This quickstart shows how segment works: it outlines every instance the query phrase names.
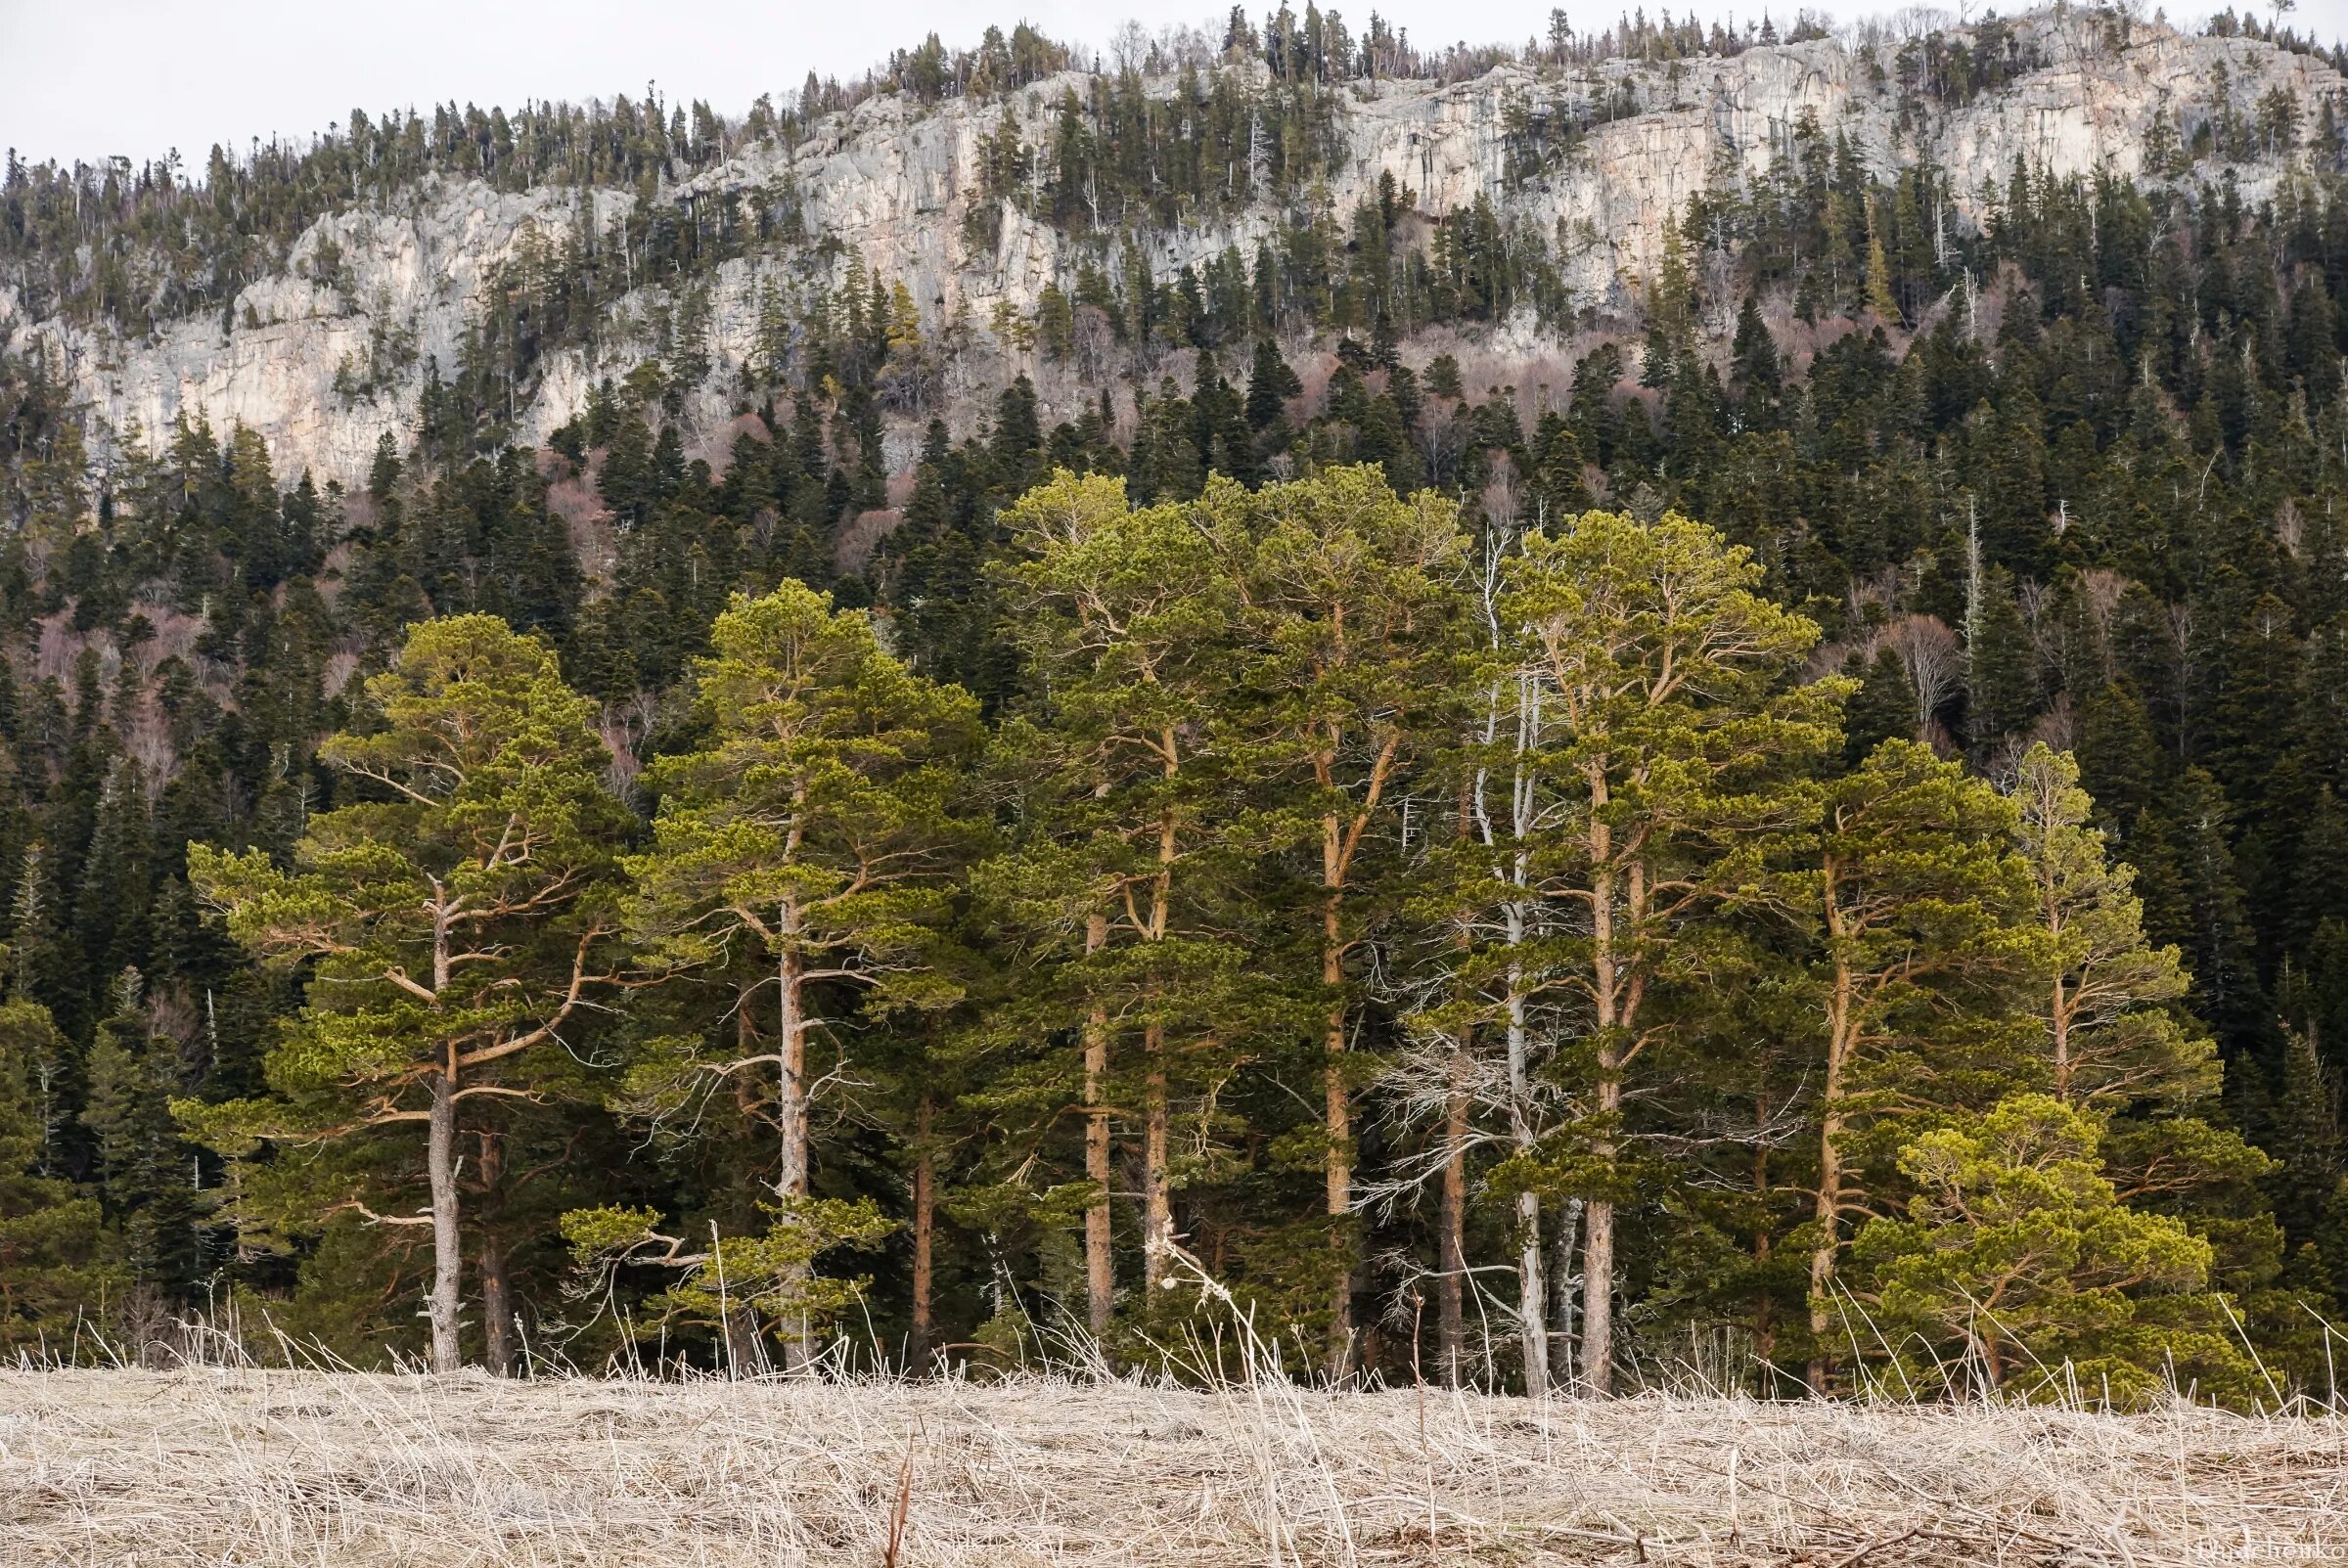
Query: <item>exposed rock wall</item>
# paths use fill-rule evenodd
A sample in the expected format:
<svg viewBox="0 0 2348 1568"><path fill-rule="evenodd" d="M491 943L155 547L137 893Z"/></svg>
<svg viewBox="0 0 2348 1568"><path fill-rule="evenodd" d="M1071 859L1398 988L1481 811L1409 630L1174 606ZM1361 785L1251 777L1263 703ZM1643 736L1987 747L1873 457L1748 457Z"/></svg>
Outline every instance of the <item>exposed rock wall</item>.
<svg viewBox="0 0 2348 1568"><path fill-rule="evenodd" d="M1716 178L1764 172L1805 112L1849 135L1870 166L1884 173L1926 157L1953 173L1962 221L1976 215L2018 159L2058 173L2141 174L2147 134L2162 112L2186 134L2212 111L2219 63L2241 113L2278 85L2308 107L2343 83L2326 65L2248 40L2190 37L2141 25L2128 47L2110 48L2100 22L2042 17L2019 29L2046 64L1998 91L1901 130L1899 98L1863 58L1834 40L1776 46L1658 68L1611 62L1593 79L1503 67L1457 87L1409 81L1355 85L1342 119L1343 157L1329 194L1341 214L1390 172L1438 220L1487 198L1550 235L1577 301L1619 305L1657 253L1667 219ZM14 301L0 292L0 328L20 349L39 337L112 428L157 430L184 407L259 429L284 475L361 476L382 431L412 420L427 355L453 366L475 290L535 232L558 250L583 219L602 230L634 202L626 191L597 191L586 204L567 189L504 196L482 185L429 182L401 211L342 211L320 219L294 246L286 272L249 287L223 320L185 319L143 343L14 317ZM1045 284L1072 276L1074 247L1051 227L1009 211L992 252L971 253L963 225L979 140L1000 122L1000 103L951 103L931 109L882 97L827 122L793 150L766 143L666 195L744 193L788 178L800 196L810 232L831 235L885 277L905 279L926 316L988 322L999 303L1031 312ZM1513 185L1506 177L1509 109L1610 89L1627 75L1647 112L1596 127L1570 158L1541 179ZM783 264L779 254L726 263L711 282L713 380L727 378L751 352L762 270ZM520 431L539 438L577 411L597 374L628 367L635 354L608 349L600 368L567 351L548 364ZM1279 215L1259 207L1229 221L1149 234L1160 276L1269 233ZM1014 101L1030 144L1047 145L1065 77L1024 88ZM384 384L354 397L335 385L345 363L360 369L404 334L414 358L394 354ZM2255 201L2286 173L2280 162L2238 168L2245 196ZM620 342L660 299L647 289L613 318ZM340 251L332 286L318 280L322 246Z"/></svg>

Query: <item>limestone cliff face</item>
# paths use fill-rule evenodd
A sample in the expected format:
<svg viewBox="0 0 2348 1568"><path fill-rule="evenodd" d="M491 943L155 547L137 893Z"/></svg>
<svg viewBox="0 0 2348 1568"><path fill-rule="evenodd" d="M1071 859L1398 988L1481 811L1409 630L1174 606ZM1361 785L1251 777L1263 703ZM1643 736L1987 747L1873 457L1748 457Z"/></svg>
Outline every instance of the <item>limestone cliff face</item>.
<svg viewBox="0 0 2348 1568"><path fill-rule="evenodd" d="M2016 29L2042 66L1968 105L1901 123L1901 100L1871 58L1832 40L1768 47L1658 68L1623 62L1561 76L1507 67L1456 87L1412 81L1355 84L1342 116L1343 157L1328 195L1341 215L1389 173L1438 221L1484 198L1549 236L1577 302L1621 306L1658 252L1665 222L1709 184L1766 170L1804 113L1849 135L1871 167L1884 173L1927 157L1953 174L1961 224L1976 216L2018 159L2058 173L2142 174L2147 135L2160 115L2187 137L2215 111L2220 81L2240 113L2281 86L2307 111L2344 83L2328 66L2250 40L2190 37L2145 25L2115 48L2099 22L2037 18ZM228 319L188 319L140 343L16 316L14 299L0 291L0 329L20 349L40 338L111 427L158 429L185 407L260 430L286 477L305 470L348 481L362 474L381 432L412 419L428 355L453 365L475 289L536 235L557 249L582 220L601 230L633 204L629 192L563 190L504 196L480 185L434 181L416 189L400 210L346 210L320 219L293 247L284 270L240 294ZM1075 246L1052 228L1009 209L990 252L967 248L964 222L980 140L1001 122L999 101L925 107L889 96L832 118L794 148L763 143L657 199L745 194L790 183L811 235L830 235L884 277L905 279L928 320L991 321L999 303L1028 313L1047 283L1072 277ZM594 379L633 365L661 291L647 287L624 301L598 365L565 351L546 366L519 433L539 438L575 413ZM1512 111L1619 95L1625 79L1644 112L1598 126L1574 152L1533 179L1508 178ZM711 281L712 417L721 410L719 386L750 354L763 273L807 259L783 252L728 262ZM1269 234L1279 215L1264 206L1234 220L1144 235L1159 276ZM1023 88L1013 102L1029 143L1046 147L1065 77ZM2245 199L2257 200L2288 171L2272 160L2236 168Z"/></svg>
<svg viewBox="0 0 2348 1568"><path fill-rule="evenodd" d="M217 426L239 421L265 435L278 468L290 478L305 469L344 479L364 472L381 431L413 415L427 354L453 365L472 293L534 228L557 240L580 217L571 193L549 191L508 197L475 184L422 192L409 211L348 210L322 217L295 242L284 271L241 291L226 322L211 316L179 320L146 342L50 323L13 323L12 345L21 349L41 338L68 370L92 410L117 433L159 430L182 409L202 409ZM371 358L398 365L380 386L346 393L336 383L362 383ZM632 201L625 193L596 193L595 203L604 217ZM339 253L333 285L315 281L322 250ZM15 300L0 291L0 325L10 325Z"/></svg>

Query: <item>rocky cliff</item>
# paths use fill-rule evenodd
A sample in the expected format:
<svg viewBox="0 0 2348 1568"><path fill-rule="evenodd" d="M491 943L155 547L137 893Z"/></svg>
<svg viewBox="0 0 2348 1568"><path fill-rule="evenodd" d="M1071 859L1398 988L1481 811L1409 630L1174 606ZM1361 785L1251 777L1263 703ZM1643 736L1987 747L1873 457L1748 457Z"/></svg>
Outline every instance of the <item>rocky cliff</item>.
<svg viewBox="0 0 2348 1568"><path fill-rule="evenodd" d="M1620 310L1657 255L1665 223L1703 189L1764 172L1808 112L1881 174L1927 159L1952 173L1958 225L1978 220L2018 160L2062 176L2098 170L2139 177L2157 123L2184 140L2229 105L2244 114L2280 87L2306 110L2344 85L2327 64L2248 39L2189 36L2141 23L2119 40L2106 22L2079 13L2040 15L2009 29L2033 68L1959 107L1927 107L1899 83L1891 46L1814 40L1653 67L1620 60L1561 73L1507 66L1457 86L1414 80L1352 83L1338 120L1341 151L1324 199L1342 215L1389 174L1436 223L1486 198L1545 235L1578 304ZM0 290L0 331L17 350L46 352L112 430L158 429L186 408L261 431L286 477L305 470L346 481L362 473L381 433L412 419L429 359L452 366L482 282L528 246L562 246L582 221L605 227L642 198L628 191L497 193L482 185L429 179L384 208L354 208L319 218L293 246L280 272L244 290L226 318L182 319L145 341L19 315L17 298ZM678 203L790 190L808 237L726 262L709 282L711 373L701 412L722 419L723 388L752 349L762 282L771 274L844 267L847 255L909 286L928 325L1031 314L1046 284L1073 277L1075 243L1008 203L992 248L972 249L965 221L982 139L1002 122L1000 100L926 106L886 95L824 121L793 147L766 142L650 200ZM536 439L573 416L595 379L633 365L667 291L651 283L628 293L595 363L575 348L551 356L516 425ZM1566 156L1529 176L1509 157L1527 112L1603 101L1635 111L1593 126ZM1268 208L1143 236L1159 276L1267 235L1281 216ZM1084 79L1063 76L1019 89L1011 106L1028 142L1047 146L1063 89ZM2290 172L2286 150L2233 167L2246 199L2257 200ZM1522 320L1502 329L1500 347L1534 352L1542 329ZM2217 177L2205 159L2188 178Z"/></svg>

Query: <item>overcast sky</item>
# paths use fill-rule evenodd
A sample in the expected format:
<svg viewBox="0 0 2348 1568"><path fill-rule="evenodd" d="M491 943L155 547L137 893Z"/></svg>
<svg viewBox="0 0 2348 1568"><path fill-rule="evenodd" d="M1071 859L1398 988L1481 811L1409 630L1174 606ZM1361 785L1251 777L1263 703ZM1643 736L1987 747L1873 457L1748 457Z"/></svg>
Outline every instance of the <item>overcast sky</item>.
<svg viewBox="0 0 2348 1568"><path fill-rule="evenodd" d="M0 142L36 160L157 156L175 146L198 167L212 143L306 135L344 119L353 106L375 112L457 100L487 106L640 92L649 78L676 100L700 98L736 116L761 92L793 93L809 69L848 78L934 28L952 46L974 42L993 6L969 0L0 0ZM1422 45L1521 39L1545 28L1551 0L1343 0L1337 6L1357 32L1374 8ZM1127 16L1151 25L1204 22L1229 0L1008 0L1000 21L1027 19L1055 37L1098 44ZM2300 0L2294 22L2330 40L2348 28L2348 0ZM1631 5L1576 0L1566 7L1575 23L1602 26ZM1701 0L1697 14L1741 17L1759 9ZM1823 8L1844 18L1890 7L1828 3ZM2172 17L2205 14L2210 0L2182 0ZM1770 0L1782 22L1795 8Z"/></svg>

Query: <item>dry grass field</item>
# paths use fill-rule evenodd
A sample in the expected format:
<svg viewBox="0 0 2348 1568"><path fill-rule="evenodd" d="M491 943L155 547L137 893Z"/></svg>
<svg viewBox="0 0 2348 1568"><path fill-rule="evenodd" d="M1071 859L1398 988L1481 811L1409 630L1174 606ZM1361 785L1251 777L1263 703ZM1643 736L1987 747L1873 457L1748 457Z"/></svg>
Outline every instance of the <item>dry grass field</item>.
<svg viewBox="0 0 2348 1568"><path fill-rule="evenodd" d="M1647 1396L1603 1404L1398 1392L1333 1395L1268 1384L1203 1392L1042 1379L1003 1383L493 1381L240 1370L0 1372L0 1562L12 1568L63 1565L580 1565L892 1564L910 1568L1020 1568L1032 1564L2100 1564L2348 1562L2348 1421L2244 1418L2183 1406L2141 1417L2012 1408L1845 1407Z"/></svg>

